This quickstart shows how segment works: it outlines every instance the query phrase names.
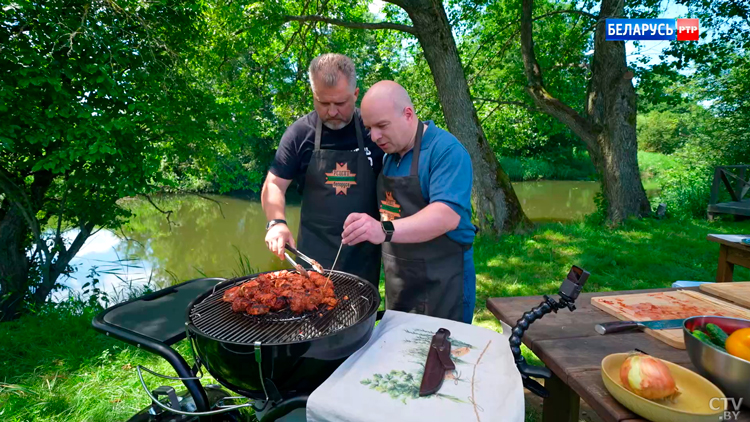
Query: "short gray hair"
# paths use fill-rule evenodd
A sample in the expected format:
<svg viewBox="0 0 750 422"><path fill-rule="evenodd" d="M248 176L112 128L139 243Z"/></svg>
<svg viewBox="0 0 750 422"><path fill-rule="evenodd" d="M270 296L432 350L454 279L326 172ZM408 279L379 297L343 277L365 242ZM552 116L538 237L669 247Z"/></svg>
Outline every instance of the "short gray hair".
<svg viewBox="0 0 750 422"><path fill-rule="evenodd" d="M315 91L314 80L314 76L320 77L326 86L335 86L339 82L340 72L345 76L351 89L354 90L357 84L357 80L355 66L352 60L348 57L344 55L335 53L327 53L319 56L312 60L309 67L308 72L311 87Z"/></svg>

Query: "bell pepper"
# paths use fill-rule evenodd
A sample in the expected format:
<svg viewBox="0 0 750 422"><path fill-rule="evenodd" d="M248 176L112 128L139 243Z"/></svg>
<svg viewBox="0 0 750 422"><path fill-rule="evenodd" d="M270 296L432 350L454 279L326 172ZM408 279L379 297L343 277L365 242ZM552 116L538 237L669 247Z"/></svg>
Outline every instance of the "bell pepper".
<svg viewBox="0 0 750 422"><path fill-rule="evenodd" d="M743 328L733 332L726 340L726 348L727 352L736 357L750 361L750 328Z"/></svg>

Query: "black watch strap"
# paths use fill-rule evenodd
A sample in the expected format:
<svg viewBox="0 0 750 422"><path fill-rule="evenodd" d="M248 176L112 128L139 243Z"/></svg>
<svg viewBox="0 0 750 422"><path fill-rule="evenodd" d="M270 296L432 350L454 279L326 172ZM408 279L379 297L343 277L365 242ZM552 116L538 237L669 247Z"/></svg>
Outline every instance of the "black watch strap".
<svg viewBox="0 0 750 422"><path fill-rule="evenodd" d="M384 221L380 223L385 234L385 242L390 242L392 238L394 231L394 226L392 222L390 221Z"/></svg>
<svg viewBox="0 0 750 422"><path fill-rule="evenodd" d="M266 230L268 230L275 225L280 223L287 224L287 223L285 220L281 219L274 219L270 221L269 221L266 226Z"/></svg>

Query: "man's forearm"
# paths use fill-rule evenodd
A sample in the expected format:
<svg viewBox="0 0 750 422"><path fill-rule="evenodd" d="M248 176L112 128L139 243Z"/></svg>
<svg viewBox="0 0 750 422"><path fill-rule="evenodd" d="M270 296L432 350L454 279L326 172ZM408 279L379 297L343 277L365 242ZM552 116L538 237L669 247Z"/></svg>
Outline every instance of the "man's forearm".
<svg viewBox="0 0 750 422"><path fill-rule="evenodd" d="M391 242L398 243L419 243L432 240L458 227L460 220L460 216L446 204L439 202L434 202L429 205L414 215L393 221L394 227L394 232Z"/></svg>
<svg viewBox="0 0 750 422"><path fill-rule="evenodd" d="M263 208L267 221L270 221L276 219L285 219L285 192L282 191L279 186L273 183L266 182L263 187L261 197L262 208Z"/></svg>

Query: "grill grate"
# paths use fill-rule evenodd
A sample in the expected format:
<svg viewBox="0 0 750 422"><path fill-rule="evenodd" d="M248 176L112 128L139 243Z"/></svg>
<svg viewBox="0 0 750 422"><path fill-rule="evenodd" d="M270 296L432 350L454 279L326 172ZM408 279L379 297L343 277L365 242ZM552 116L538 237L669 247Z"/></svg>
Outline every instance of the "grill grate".
<svg viewBox="0 0 750 422"><path fill-rule="evenodd" d="M321 311L294 318L281 318L277 315L269 314L251 317L241 313L236 313L231 310L231 304L221 300L225 290L249 280L254 277L244 278L214 291L200 302L194 305L189 314L190 322L202 333L222 341L247 344L256 342L277 344L298 342L328 335L355 324L370 314L378 303L375 289L359 279L345 273L331 272L331 281L334 285L334 292L339 302L335 308L329 311ZM345 295L349 300L342 300Z"/></svg>

